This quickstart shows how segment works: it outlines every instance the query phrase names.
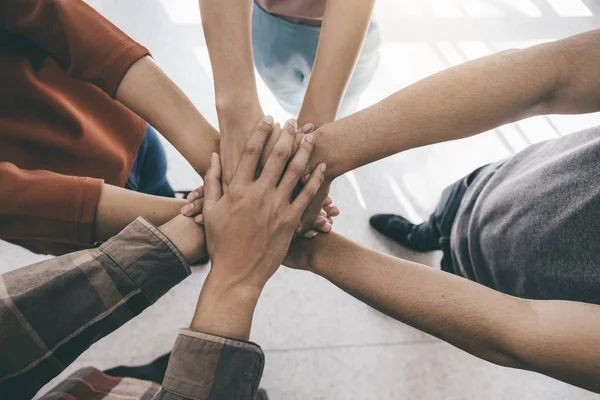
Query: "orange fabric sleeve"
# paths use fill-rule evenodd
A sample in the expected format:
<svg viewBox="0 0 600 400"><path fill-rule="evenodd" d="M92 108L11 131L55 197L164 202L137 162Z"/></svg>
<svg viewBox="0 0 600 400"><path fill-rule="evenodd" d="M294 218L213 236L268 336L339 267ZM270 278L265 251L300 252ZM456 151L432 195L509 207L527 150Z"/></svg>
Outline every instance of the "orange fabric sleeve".
<svg viewBox="0 0 600 400"><path fill-rule="evenodd" d="M34 239L56 242L90 245L94 243L94 224L96 212L104 181L100 179L63 175L43 170L23 170L8 162L0 162L0 238L9 240Z"/></svg>
<svg viewBox="0 0 600 400"><path fill-rule="evenodd" d="M140 58L148 54L148 50L137 43L81 0L1 0L0 5L0 29L26 37L54 58L58 64L71 76L96 85L113 98L120 82L130 66Z"/></svg>

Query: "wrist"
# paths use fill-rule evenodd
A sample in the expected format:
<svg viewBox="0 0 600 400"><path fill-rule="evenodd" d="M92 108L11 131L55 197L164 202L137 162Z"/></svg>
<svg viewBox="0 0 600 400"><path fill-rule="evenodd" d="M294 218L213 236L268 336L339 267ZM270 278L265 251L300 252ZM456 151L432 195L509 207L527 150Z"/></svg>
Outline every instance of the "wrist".
<svg viewBox="0 0 600 400"><path fill-rule="evenodd" d="M202 288L195 313L190 326L191 329L211 334L244 340L249 338L254 310L258 301L262 288L250 285L237 283L233 284L228 280L224 280L216 277L211 270Z"/></svg>
<svg viewBox="0 0 600 400"><path fill-rule="evenodd" d="M196 223L193 219L179 214L178 216L159 227L159 229L175 246L183 256L188 263L192 263L197 260L207 255L205 243L205 236L203 227Z"/></svg>
<svg viewBox="0 0 600 400"><path fill-rule="evenodd" d="M230 94L225 94L217 96L215 100L219 124L235 122L239 124L241 122L240 119L258 112L262 113L259 99L256 90L249 90L240 95L238 90Z"/></svg>
<svg viewBox="0 0 600 400"><path fill-rule="evenodd" d="M325 182L331 182L345 172L343 169L343 161L341 157L339 146L335 141L332 134L329 130L329 123L317 129L314 133L315 139L315 144L309 165L310 171L314 170L320 163L327 163L327 169L325 173Z"/></svg>

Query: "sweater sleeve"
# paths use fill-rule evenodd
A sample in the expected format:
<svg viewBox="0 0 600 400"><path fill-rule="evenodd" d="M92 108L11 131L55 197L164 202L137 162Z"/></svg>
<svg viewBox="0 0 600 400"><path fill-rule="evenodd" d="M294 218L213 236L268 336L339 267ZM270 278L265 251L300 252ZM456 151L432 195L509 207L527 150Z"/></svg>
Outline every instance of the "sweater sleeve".
<svg viewBox="0 0 600 400"><path fill-rule="evenodd" d="M26 37L50 55L70 76L96 85L113 98L122 78L130 67L139 59L148 54L148 50L137 43L81 0L1 0L0 5L0 29Z"/></svg>
<svg viewBox="0 0 600 400"><path fill-rule="evenodd" d="M94 220L104 180L92 178L69 176L42 170L23 170L8 162L0 162L0 239L37 239L58 242L91 245L94 241Z"/></svg>

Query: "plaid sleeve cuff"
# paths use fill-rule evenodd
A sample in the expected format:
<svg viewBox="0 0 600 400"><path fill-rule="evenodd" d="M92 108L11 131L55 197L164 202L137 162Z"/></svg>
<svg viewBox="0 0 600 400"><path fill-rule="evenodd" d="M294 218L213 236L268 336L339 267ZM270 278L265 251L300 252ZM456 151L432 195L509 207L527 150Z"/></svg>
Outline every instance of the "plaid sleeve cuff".
<svg viewBox="0 0 600 400"><path fill-rule="evenodd" d="M183 256L171 241L161 232L149 222L140 216L120 233L102 245L100 249L115 261L134 283L141 289L148 301L152 304L169 290L191 274L190 268Z"/></svg>
<svg viewBox="0 0 600 400"><path fill-rule="evenodd" d="M264 367L264 354L257 344L208 334L182 328L175 343L163 383L163 390L182 397L196 400L217 399L253 399L256 395Z"/></svg>

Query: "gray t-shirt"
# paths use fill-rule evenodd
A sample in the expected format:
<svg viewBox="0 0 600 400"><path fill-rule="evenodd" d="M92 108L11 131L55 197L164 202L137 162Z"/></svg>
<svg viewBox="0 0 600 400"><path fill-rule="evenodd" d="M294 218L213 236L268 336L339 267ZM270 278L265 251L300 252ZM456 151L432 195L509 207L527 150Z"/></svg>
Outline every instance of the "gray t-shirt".
<svg viewBox="0 0 600 400"><path fill-rule="evenodd" d="M565 299L600 304L600 126L557 139L533 145L509 159L486 167L468 188L463 198L452 228L451 245L453 263L458 274L500 291L516 296L535 299Z"/></svg>

